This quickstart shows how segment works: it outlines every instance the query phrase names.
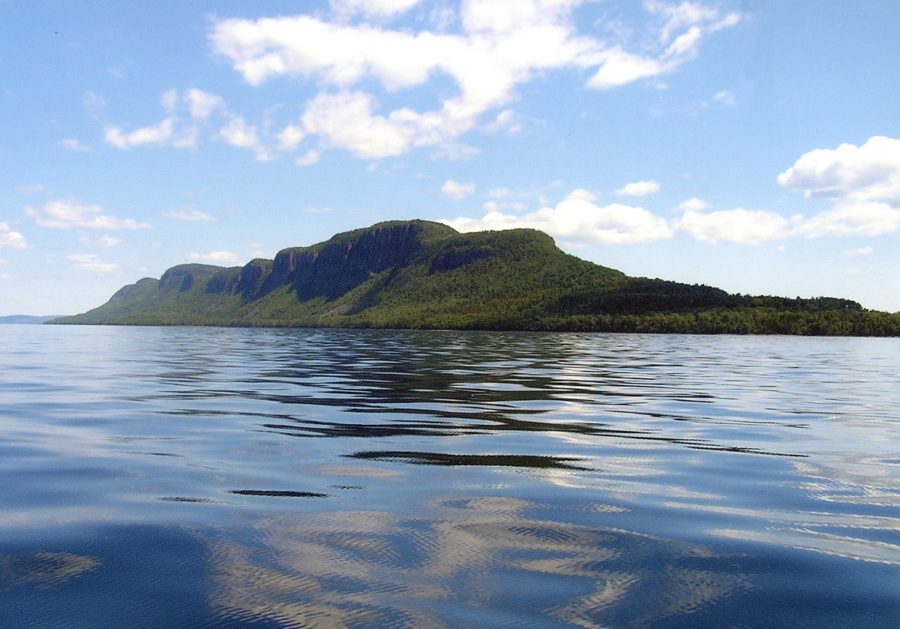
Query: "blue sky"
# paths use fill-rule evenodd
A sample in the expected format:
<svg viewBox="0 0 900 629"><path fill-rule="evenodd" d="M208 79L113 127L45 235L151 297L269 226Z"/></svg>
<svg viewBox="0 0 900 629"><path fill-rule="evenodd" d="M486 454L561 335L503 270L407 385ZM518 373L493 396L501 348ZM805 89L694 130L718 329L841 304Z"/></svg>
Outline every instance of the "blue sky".
<svg viewBox="0 0 900 629"><path fill-rule="evenodd" d="M460 230L536 227L550 233L567 252L636 275L710 284L740 293L850 297L870 308L900 311L900 2L886 1L696 2L573 0L336 0L316 2L0 0L0 182L0 314L72 314L100 305L119 287L183 262L200 261L231 266L384 220L420 218L447 222Z"/></svg>

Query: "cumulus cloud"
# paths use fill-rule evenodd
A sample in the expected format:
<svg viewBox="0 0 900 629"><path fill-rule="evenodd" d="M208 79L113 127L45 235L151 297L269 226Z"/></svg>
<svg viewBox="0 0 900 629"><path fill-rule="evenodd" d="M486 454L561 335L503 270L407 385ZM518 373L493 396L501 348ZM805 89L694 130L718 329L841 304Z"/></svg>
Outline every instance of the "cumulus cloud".
<svg viewBox="0 0 900 629"><path fill-rule="evenodd" d="M224 102L219 96L199 89L194 88L187 91L183 97L189 108L191 118L195 120L205 120L216 111L224 108Z"/></svg>
<svg viewBox="0 0 900 629"><path fill-rule="evenodd" d="M23 249L28 247L27 241L23 235L17 231L13 231L9 224L5 222L0 222L0 247L15 249Z"/></svg>
<svg viewBox="0 0 900 629"><path fill-rule="evenodd" d="M442 185L441 190L443 194L453 199L460 200L474 193L476 187L475 184L467 183L460 183L448 178Z"/></svg>
<svg viewBox="0 0 900 629"><path fill-rule="evenodd" d="M76 269L94 273L100 275L108 275L117 272L119 267L116 263L103 262L99 257L93 254L71 254L66 257L73 265Z"/></svg>
<svg viewBox="0 0 900 629"><path fill-rule="evenodd" d="M687 212L691 211L696 212L701 212L709 208L709 206L707 202L699 198L694 197L686 200L678 204L674 209L677 212Z"/></svg>
<svg viewBox="0 0 900 629"><path fill-rule="evenodd" d="M640 197L648 196L660 192L660 184L652 180L644 180L630 183L614 191L618 196Z"/></svg>
<svg viewBox="0 0 900 629"><path fill-rule="evenodd" d="M631 52L624 43L606 41L577 32L572 14L586 0L464 0L459 6L460 32L394 30L369 23L354 23L346 18L359 14L368 17L391 17L417 4L412 0L334 0L331 7L344 19L330 20L308 15L256 19L224 19L215 21L209 37L214 51L227 59L248 84L256 86L280 76L298 76L317 82L322 88L308 104L303 119L305 133L319 136L325 146L344 148L367 160L388 157L428 145L446 148L477 125L485 112L501 109L485 130L515 132L521 127L506 104L514 98L516 87L547 71L572 68L594 72L586 85L602 90L671 72L695 55L701 42L708 34L738 23L737 14L722 16L717 9L686 2L674 8L654 2L646 3L654 22L656 44L651 51ZM459 91L444 98L437 109L421 112L406 106L383 112L371 90L375 82L397 99L399 91L424 86L435 76L451 77Z"/></svg>
<svg viewBox="0 0 900 629"><path fill-rule="evenodd" d="M590 202L596 201L596 195L588 190L582 188L578 188L569 193L566 199L578 199Z"/></svg>
<svg viewBox="0 0 900 629"><path fill-rule="evenodd" d="M133 230L150 228L149 224L129 218L120 218L106 214L101 206L94 204L85 204L69 200L56 200L48 202L41 208L28 207L25 211L26 215L34 220L39 226L56 229L74 229Z"/></svg>
<svg viewBox="0 0 900 629"><path fill-rule="evenodd" d="M757 245L765 242L784 238L788 236L790 226L787 220L777 213L763 210L750 210L739 208L735 209L710 212L688 209L676 223L676 227L699 240L712 244L723 241L741 244Z"/></svg>
<svg viewBox="0 0 900 629"><path fill-rule="evenodd" d="M593 242L603 244L631 244L652 241L671 237L674 233L667 222L643 208L616 203L604 206L599 206L575 194L567 198L553 207L545 207L526 215L514 215L492 210L480 219L462 218L441 221L460 231L498 230L524 227L538 229L558 238L572 242Z"/></svg>
<svg viewBox="0 0 900 629"><path fill-rule="evenodd" d="M838 236L876 236L894 232L900 229L900 209L884 203L866 201L862 202L840 203L835 207L803 220L796 227L796 233L812 238L829 235Z"/></svg>
<svg viewBox="0 0 900 629"><path fill-rule="evenodd" d="M834 149L816 149L802 155L793 166L778 175L777 182L785 188L802 191L806 197L823 197L831 200L834 207L799 223L796 229L799 234L809 237L816 237L828 235L845 236L849 235L872 236L896 232L900 227L900 140L876 135L862 145L842 144Z"/></svg>
<svg viewBox="0 0 900 629"><path fill-rule="evenodd" d="M186 209L184 210L174 210L163 212L163 216L176 220L188 222L210 222L216 220L214 216L202 211L194 209Z"/></svg>
<svg viewBox="0 0 900 629"><path fill-rule="evenodd" d="M414 128L416 113L404 110L392 112L390 119L373 113L375 106L374 98L362 92L322 93L311 101L302 119L307 132L319 135L324 146L344 148L364 158L380 158L398 155L407 151L414 144Z"/></svg>
<svg viewBox="0 0 900 629"><path fill-rule="evenodd" d="M802 155L793 166L778 175L777 180L780 185L788 189L802 190L807 197L818 196L835 199L847 199L863 201L900 201L900 140L882 136L874 136L861 146L842 144L834 149L816 149Z"/></svg>
<svg viewBox="0 0 900 629"><path fill-rule="evenodd" d="M213 264L231 264L237 262L239 259L238 255L232 252L221 250L219 251L213 251L206 253L191 252L187 255L187 259L192 261Z"/></svg>
<svg viewBox="0 0 900 629"><path fill-rule="evenodd" d="M302 127L295 125L287 125L278 135L277 137L279 149L283 151L293 151L300 145L306 134Z"/></svg>
<svg viewBox="0 0 900 629"><path fill-rule="evenodd" d="M254 126L247 124L243 118L239 116L232 116L226 124L220 129L219 134L222 139L227 143L232 146L253 151L255 153L257 161L267 161L273 158L260 139L257 130Z"/></svg>
<svg viewBox="0 0 900 629"><path fill-rule="evenodd" d="M676 231L708 244L726 243L756 245L792 238L847 237L872 237L900 231L900 140L876 136L861 146L844 144L836 149L818 149L805 154L793 166L778 176L778 182L786 188L802 190L806 195L828 197L832 207L811 215L795 214L789 217L764 209L735 208L711 211L707 201L694 197L680 203L673 209L681 215L669 222L640 207L616 203L600 207L592 193L576 188L561 203L529 213L521 213L507 203L513 192L503 187L488 190L489 201L484 204L485 215L480 218L461 217L442 221L461 231L531 227L570 242L586 241L605 244L621 244L645 242L671 237ZM658 183L651 181L632 182L616 191L620 195L640 196L658 191ZM870 247L860 247L844 255L867 255L874 250Z"/></svg>
<svg viewBox="0 0 900 629"><path fill-rule="evenodd" d="M818 149L805 153L788 169L778 175L777 182L785 188L802 191L806 197L822 197L831 201L830 208L809 216L798 214L787 218L771 211L739 209L707 211L708 205L699 198L688 199L674 208L683 214L672 226L702 241L714 244L721 241L753 245L794 237L818 238L826 236L845 237L871 237L900 231L900 140L876 135L862 145L842 144L834 149ZM872 251L869 246L854 250L856 255L866 255Z"/></svg>

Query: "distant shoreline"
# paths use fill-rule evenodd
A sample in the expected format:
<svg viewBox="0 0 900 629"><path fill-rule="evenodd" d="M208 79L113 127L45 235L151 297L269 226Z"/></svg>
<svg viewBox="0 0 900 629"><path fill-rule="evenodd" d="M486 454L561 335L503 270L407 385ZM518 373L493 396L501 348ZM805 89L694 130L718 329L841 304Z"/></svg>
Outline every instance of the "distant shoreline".
<svg viewBox="0 0 900 629"><path fill-rule="evenodd" d="M5 316L0 316L0 325L7 324L42 324L64 316L64 315L41 316L27 315L7 315Z"/></svg>

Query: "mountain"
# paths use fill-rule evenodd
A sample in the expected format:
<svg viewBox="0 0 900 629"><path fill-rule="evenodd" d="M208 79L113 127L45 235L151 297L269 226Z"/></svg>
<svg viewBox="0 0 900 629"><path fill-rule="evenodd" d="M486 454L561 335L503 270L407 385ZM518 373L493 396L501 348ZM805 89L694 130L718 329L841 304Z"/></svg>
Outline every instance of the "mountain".
<svg viewBox="0 0 900 629"><path fill-rule="evenodd" d="M50 316L16 315L8 315L6 316L0 316L0 324L41 324L52 320L58 318L58 315Z"/></svg>
<svg viewBox="0 0 900 629"><path fill-rule="evenodd" d="M836 298L795 299L734 295L713 287L634 277L562 252L547 234L527 229L462 234L441 223L415 220L387 222L340 234L314 246L283 249L272 259L254 259L242 267L227 268L200 264L179 265L167 270L160 279L144 278L117 291L106 304L83 314L57 319L52 323L171 325L284 326L619 331L710 333L779 333L900 336L900 316L865 310L853 301Z"/></svg>

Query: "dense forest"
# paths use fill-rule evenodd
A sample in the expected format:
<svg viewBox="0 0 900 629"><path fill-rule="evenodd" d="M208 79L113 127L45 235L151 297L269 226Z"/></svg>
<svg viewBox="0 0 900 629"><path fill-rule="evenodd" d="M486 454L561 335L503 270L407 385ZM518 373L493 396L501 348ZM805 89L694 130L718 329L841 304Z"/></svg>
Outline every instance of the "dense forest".
<svg viewBox="0 0 900 629"><path fill-rule="evenodd" d="M159 279L146 278L118 290L106 304L81 315L57 319L55 323L169 325L276 326L541 330L666 333L900 336L900 315L867 310L854 301L834 297L794 298L730 294L718 288L630 276L562 252L548 235L528 229L460 234L446 225L424 221L393 221L337 235L322 244L284 249L271 260L255 259L241 267L226 268L192 263L171 268Z"/></svg>

